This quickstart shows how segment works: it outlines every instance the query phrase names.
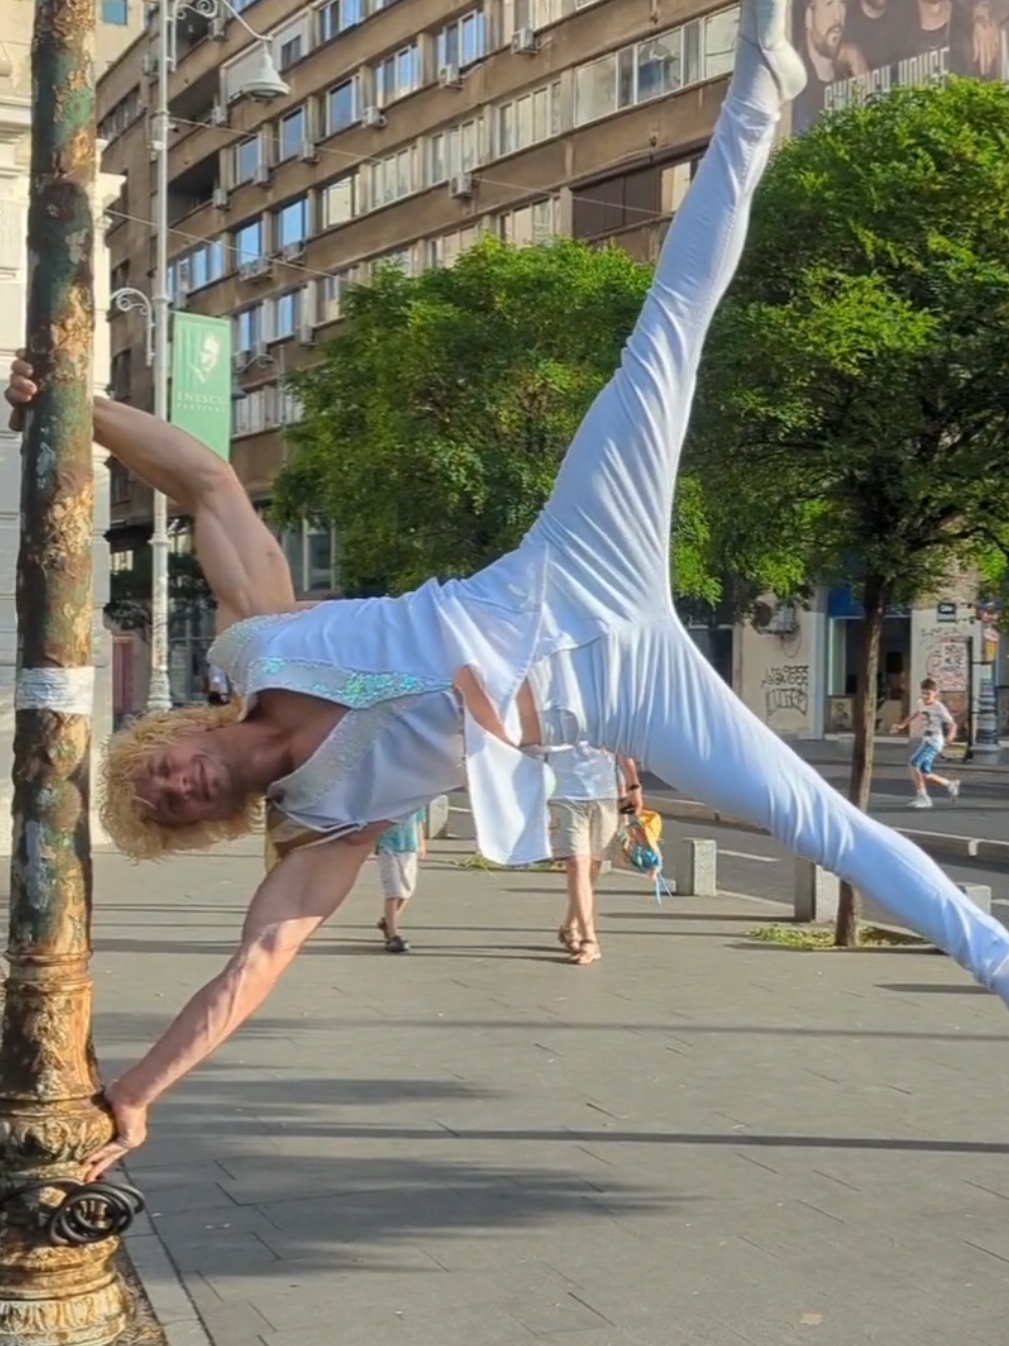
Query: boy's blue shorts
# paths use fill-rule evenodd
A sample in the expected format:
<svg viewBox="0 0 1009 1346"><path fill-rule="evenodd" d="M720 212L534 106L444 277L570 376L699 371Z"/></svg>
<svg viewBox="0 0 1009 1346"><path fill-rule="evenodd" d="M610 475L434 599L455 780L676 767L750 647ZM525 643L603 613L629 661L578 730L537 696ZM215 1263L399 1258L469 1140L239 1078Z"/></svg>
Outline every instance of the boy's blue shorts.
<svg viewBox="0 0 1009 1346"><path fill-rule="evenodd" d="M909 760L909 765L926 775L931 773L937 760L941 753L941 749L932 744L922 743L912 754Z"/></svg>

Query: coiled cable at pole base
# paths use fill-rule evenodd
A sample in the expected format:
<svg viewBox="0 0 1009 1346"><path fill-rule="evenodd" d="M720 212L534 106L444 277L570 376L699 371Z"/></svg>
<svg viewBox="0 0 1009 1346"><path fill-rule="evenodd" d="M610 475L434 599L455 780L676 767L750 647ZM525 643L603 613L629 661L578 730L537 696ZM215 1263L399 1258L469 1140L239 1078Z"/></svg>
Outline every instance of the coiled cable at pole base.
<svg viewBox="0 0 1009 1346"><path fill-rule="evenodd" d="M14 1189L0 1199L1 1208L16 1198L23 1199L54 1189L63 1193L63 1199L57 1207L39 1207L39 1223L51 1245L82 1247L122 1235L145 1208L145 1201L141 1193L130 1185L108 1180L87 1183L70 1180L37 1181Z"/></svg>

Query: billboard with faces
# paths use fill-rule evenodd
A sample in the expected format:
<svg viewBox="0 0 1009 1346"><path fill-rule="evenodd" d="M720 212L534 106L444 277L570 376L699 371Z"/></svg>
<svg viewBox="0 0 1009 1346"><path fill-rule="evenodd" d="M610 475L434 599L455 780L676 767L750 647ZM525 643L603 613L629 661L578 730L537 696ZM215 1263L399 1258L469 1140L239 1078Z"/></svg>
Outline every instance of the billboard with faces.
<svg viewBox="0 0 1009 1346"><path fill-rule="evenodd" d="M938 82L951 74L1009 81L1009 0L793 0L794 44L803 57L810 80L793 109L793 132L804 131L825 111L842 108L897 87Z"/></svg>

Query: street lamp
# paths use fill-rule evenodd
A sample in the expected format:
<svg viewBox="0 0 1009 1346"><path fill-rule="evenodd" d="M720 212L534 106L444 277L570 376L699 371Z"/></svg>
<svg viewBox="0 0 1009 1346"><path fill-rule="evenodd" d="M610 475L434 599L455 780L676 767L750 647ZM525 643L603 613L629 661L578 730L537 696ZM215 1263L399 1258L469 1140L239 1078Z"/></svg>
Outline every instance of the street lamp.
<svg viewBox="0 0 1009 1346"><path fill-rule="evenodd" d="M161 0L158 9L158 83L150 146L156 160L156 204L154 214L156 255L153 291L150 297L130 288L116 292L112 301L123 311L139 307L147 319L146 357L153 370L155 416L169 420L169 325L170 299L168 291L168 162L170 125L168 80L176 65L178 20L186 10L211 20L224 13L231 14L257 41L257 61L236 92L236 97L249 97L263 102L288 94L289 88L276 69L267 40L257 33L226 0ZM151 664L147 709L153 711L171 710L172 701L169 676L168 623L169 598L168 567L169 549L167 499L161 492L154 492L152 528Z"/></svg>

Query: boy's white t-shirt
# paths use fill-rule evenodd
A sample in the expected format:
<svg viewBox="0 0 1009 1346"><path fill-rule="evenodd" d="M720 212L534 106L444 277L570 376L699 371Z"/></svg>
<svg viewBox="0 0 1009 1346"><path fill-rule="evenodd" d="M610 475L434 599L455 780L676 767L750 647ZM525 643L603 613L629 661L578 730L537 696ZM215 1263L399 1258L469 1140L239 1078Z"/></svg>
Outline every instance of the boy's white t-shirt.
<svg viewBox="0 0 1009 1346"><path fill-rule="evenodd" d="M955 718L944 704L938 700L929 704L919 699L917 711L923 722L921 740L923 744L940 749L945 746L946 739L945 726L955 725Z"/></svg>

